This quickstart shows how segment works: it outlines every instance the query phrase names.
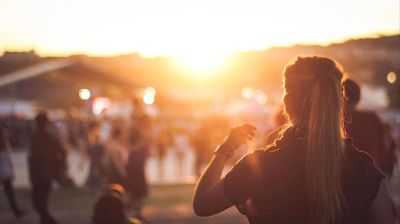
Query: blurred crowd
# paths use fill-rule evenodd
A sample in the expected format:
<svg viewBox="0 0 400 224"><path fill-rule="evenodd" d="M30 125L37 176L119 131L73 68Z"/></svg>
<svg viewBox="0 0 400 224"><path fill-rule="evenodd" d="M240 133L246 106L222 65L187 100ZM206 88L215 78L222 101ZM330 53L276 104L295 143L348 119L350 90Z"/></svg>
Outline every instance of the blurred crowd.
<svg viewBox="0 0 400 224"><path fill-rule="evenodd" d="M119 192L127 195L127 206L131 216L144 220L142 216L142 209L145 199L148 194L148 182L146 176L146 162L150 156L156 157L158 178L162 181L167 175L165 165L167 155L173 153L179 176L183 178L189 151L195 156L192 166L194 176L199 177L212 156L217 145L221 143L233 122L226 116L204 116L200 118L188 117L178 117L149 116L144 105L134 101L134 108L129 118L114 118L103 116L71 116L61 119L50 119L47 131L59 140L66 156L71 151L78 152L81 156L80 167L89 161L89 170L85 185L92 199L98 198L112 184L113 192ZM374 158L376 163L386 174L391 175L396 161L396 144L399 140L395 133L399 133L400 125L396 123L390 124L385 124L374 114L368 119L363 117L358 124L355 117L357 110L349 108L348 113L352 113L353 124L347 127L347 131L352 134L358 145L357 131L369 122L376 126L376 130L368 129L371 133L363 133L361 139L373 140L374 147L369 143L364 147ZM4 131L4 137L8 139L11 148L20 149L32 148L32 140L35 136L35 131L38 127L38 121L23 119L16 116L2 116L0 120ZM237 153L231 161L235 161L249 151L273 143L279 133L279 129L286 121L281 108L271 117L273 125L268 127L267 134L261 133L261 140ZM56 180L60 186L71 187L75 186L73 179L64 174L63 178ZM23 214L20 210L16 208L16 214ZM356 98L354 104L360 100ZM365 139L366 134L371 136ZM69 168L65 167L64 172ZM377 147L381 151L376 151Z"/></svg>

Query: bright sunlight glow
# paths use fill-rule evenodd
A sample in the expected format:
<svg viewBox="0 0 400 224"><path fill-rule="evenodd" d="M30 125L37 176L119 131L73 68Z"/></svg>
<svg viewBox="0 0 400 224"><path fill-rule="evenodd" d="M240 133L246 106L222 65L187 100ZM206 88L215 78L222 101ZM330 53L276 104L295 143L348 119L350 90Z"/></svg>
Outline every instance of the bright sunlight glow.
<svg viewBox="0 0 400 224"><path fill-rule="evenodd" d="M215 1L211 0L194 1L174 0L165 1L159 0L118 0L114 1L76 0L62 1L42 0L38 1L20 0L6 0L0 2L0 51L21 51L33 49L41 55L56 56L75 54L104 55L112 55L138 52L146 57L159 56L175 57L178 65L189 74L202 78L216 73L223 65L227 55L241 51L263 50L273 46L289 46L295 44L327 44L352 38L372 36L379 34L391 34L398 33L399 23L399 0L369 0L367 5L364 0L338 0L333 4L327 4L323 1L315 0L296 1L292 0L273 1L247 0L230 1L226 0Z"/></svg>
<svg viewBox="0 0 400 224"><path fill-rule="evenodd" d="M217 52L213 51L198 52L183 54L175 57L175 61L181 69L197 78L203 78L208 77L214 74L223 68L227 60L229 55L222 52L218 54Z"/></svg>

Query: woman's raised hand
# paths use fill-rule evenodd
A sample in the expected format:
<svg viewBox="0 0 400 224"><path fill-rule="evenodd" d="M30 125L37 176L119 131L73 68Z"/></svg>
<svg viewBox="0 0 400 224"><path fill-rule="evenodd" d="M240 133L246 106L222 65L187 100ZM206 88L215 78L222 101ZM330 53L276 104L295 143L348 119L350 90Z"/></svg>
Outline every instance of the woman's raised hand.
<svg viewBox="0 0 400 224"><path fill-rule="evenodd" d="M245 143L247 142L245 141L251 140L255 137L256 129L253 125L248 124L244 124L231 129L229 134L224 141L223 145L227 145L234 149L238 148L240 146Z"/></svg>

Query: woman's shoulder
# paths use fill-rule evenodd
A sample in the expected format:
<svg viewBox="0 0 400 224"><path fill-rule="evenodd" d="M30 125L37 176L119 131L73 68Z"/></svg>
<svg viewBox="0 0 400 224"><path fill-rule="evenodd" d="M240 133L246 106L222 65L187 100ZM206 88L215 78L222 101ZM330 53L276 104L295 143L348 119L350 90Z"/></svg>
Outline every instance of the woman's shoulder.
<svg viewBox="0 0 400 224"><path fill-rule="evenodd" d="M287 158L292 157L298 157L302 155L305 156L306 145L305 140L304 138L300 137L294 137L290 139L279 139L275 140L275 142L265 147L261 150L257 150L257 155L261 157L283 157Z"/></svg>
<svg viewBox="0 0 400 224"><path fill-rule="evenodd" d="M346 139L345 156L344 160L343 175L344 180L345 184L353 185L355 182L362 183L360 182L370 183L367 185L371 188L376 188L385 176L377 167L373 159L369 154L354 147L352 143L351 139Z"/></svg>
<svg viewBox="0 0 400 224"><path fill-rule="evenodd" d="M366 152L359 149L354 146L351 138L346 138L345 141L345 152L344 150L345 156L345 162L355 165L368 165L375 166L373 158Z"/></svg>
<svg viewBox="0 0 400 224"><path fill-rule="evenodd" d="M258 168L262 167L266 168L271 171L274 170L278 171L289 167L288 164L291 164L291 166L295 166L296 163L300 165L304 163L306 154L305 149L304 141L300 139L294 139L294 141L287 142L287 144L271 144L266 147L256 150L253 152L249 153L242 158L242 163L250 165L254 168L255 164L259 167Z"/></svg>
<svg viewBox="0 0 400 224"><path fill-rule="evenodd" d="M346 217L353 217L353 218L365 213L376 196L381 182L385 177L381 171L376 167L372 158L366 153L356 148L351 144L351 140L346 139L346 143L344 165L342 172L342 184L347 203L348 209Z"/></svg>

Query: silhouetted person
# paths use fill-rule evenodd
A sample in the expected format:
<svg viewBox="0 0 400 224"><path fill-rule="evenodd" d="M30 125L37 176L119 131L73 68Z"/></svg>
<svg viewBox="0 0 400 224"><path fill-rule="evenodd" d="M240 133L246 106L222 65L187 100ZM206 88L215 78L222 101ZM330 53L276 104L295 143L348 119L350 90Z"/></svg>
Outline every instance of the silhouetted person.
<svg viewBox="0 0 400 224"><path fill-rule="evenodd" d="M189 141L188 137L184 131L178 128L175 132L173 138L173 143L175 154L177 169L179 178L183 181L184 175L184 165L186 161L188 147L189 145Z"/></svg>
<svg viewBox="0 0 400 224"><path fill-rule="evenodd" d="M0 181L2 184L7 197L8 202L16 218L22 217L25 213L18 207L15 197L15 194L13 186L14 172L13 166L10 155L11 151L11 146L8 139L6 132L4 128L0 127Z"/></svg>
<svg viewBox="0 0 400 224"><path fill-rule="evenodd" d="M124 189L121 185L117 184L110 184L104 191L102 195L98 199L95 204L92 219L92 224L140 224L141 222L134 218L128 218L125 213L124 208L125 210L125 193Z"/></svg>
<svg viewBox="0 0 400 224"><path fill-rule="evenodd" d="M105 184L107 180L106 165L107 167L106 158L107 154L106 153L106 149L103 143L100 142L100 136L99 129L98 125L91 125L89 132L89 139L86 151L86 154L90 161L89 171L88 176L86 181L86 185L89 191L91 197L95 197L101 189L103 189Z"/></svg>
<svg viewBox="0 0 400 224"><path fill-rule="evenodd" d="M30 177L32 188L32 199L33 205L40 217L40 224L52 224L57 223L48 210L48 202L53 182L56 181L61 183L65 177L66 167L65 152L61 142L48 131L47 128L49 121L46 113L39 113L36 118L36 130L33 135L29 155L29 165Z"/></svg>
<svg viewBox="0 0 400 224"><path fill-rule="evenodd" d="M119 184L123 186L125 185L126 173L127 158L128 156L127 145L125 141L124 133L120 127L116 126L112 129L111 137L108 142L107 147L107 156L106 154L107 160L106 164L107 182L110 183L114 183Z"/></svg>
<svg viewBox="0 0 400 224"><path fill-rule="evenodd" d="M203 119L200 126L190 137L190 142L195 154L194 169L194 174L199 178L203 170L209 160L212 156L212 150L214 139L213 133L214 133L216 128L212 128L210 123L213 123L208 119Z"/></svg>
<svg viewBox="0 0 400 224"><path fill-rule="evenodd" d="M129 200L132 211L132 215L137 218L143 220L142 213L142 209L144 201L148 194L148 185L145 170L146 161L149 156L150 152L151 137L150 128L151 128L150 117L143 115L144 116L135 118L135 122L131 128L129 138L129 153L128 162L126 168L126 183Z"/></svg>
<svg viewBox="0 0 400 224"><path fill-rule="evenodd" d="M210 216L221 212L235 204L247 217L251 224L279 223L302 224L362 224L366 223L381 224L393 224L394 216L384 181L384 175L375 167L371 158L365 153L355 149L350 140L345 138L342 121L343 94L341 82L343 74L339 66L331 59L320 57L300 57L284 69L284 107L289 121L280 138L267 148L250 153L237 162L224 178L221 177L224 166L237 148L255 136L255 127L248 124L242 125L232 129L227 137L216 150L213 158L197 183L193 203L194 211L201 216Z"/></svg>
<svg viewBox="0 0 400 224"><path fill-rule="evenodd" d="M355 147L366 152L371 155L378 167L388 175L392 173L395 161L395 147L393 141L390 145L386 143L386 139L389 133L387 133L388 130L377 114L371 111L362 111L357 109L356 107L360 100L361 93L359 85L353 80L348 79L343 82L343 84L346 101L345 105L346 117L345 128L347 133L353 140ZM388 141L391 141L390 136Z"/></svg>
<svg viewBox="0 0 400 224"><path fill-rule="evenodd" d="M167 129L168 128L162 127L157 134L157 139L155 139L155 144L158 163L158 177L160 181L165 179L165 161L167 154L169 148L171 144L171 138Z"/></svg>

